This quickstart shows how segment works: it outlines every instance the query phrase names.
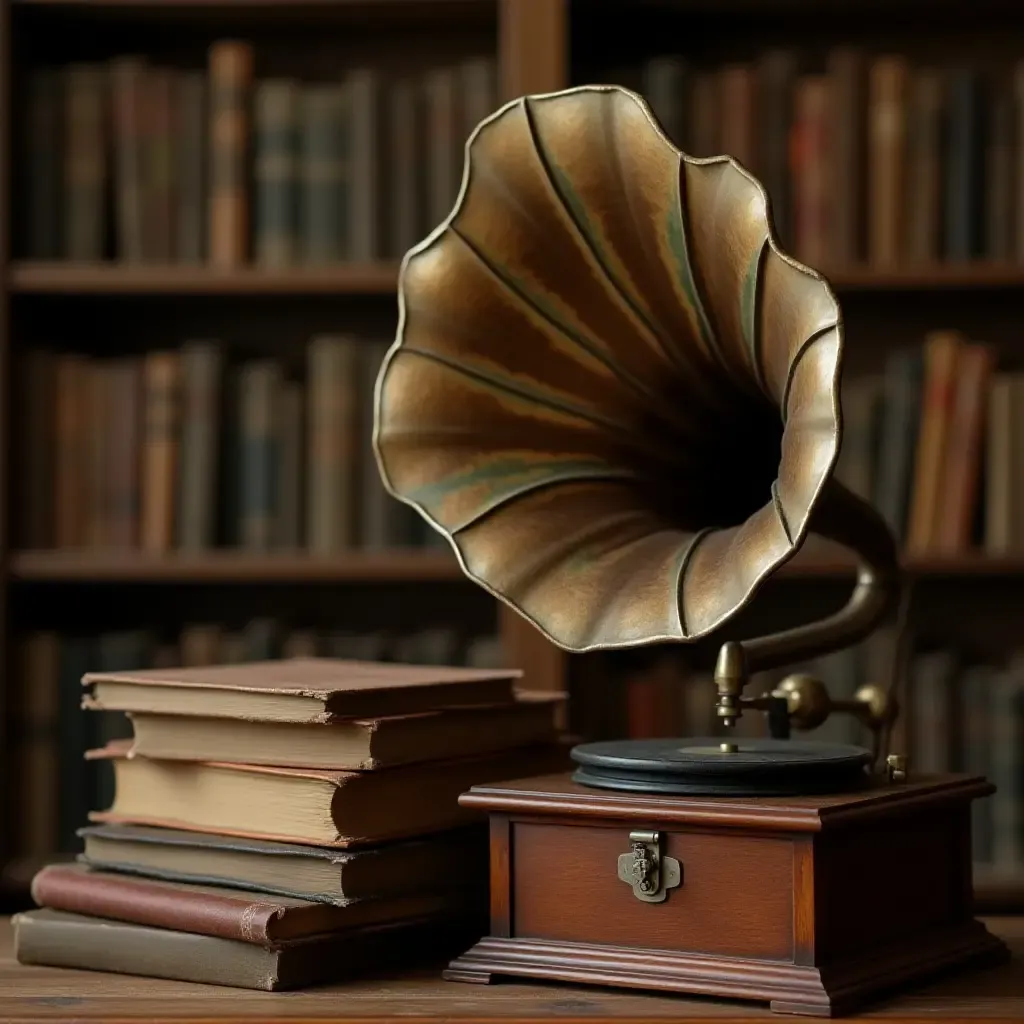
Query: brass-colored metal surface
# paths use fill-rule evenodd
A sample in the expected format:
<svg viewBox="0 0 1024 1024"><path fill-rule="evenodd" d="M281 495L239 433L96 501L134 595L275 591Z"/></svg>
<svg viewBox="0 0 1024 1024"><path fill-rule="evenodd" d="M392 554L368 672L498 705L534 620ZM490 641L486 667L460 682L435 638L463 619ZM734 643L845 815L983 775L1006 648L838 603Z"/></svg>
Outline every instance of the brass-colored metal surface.
<svg viewBox="0 0 1024 1024"><path fill-rule="evenodd" d="M834 708L833 702L824 684L817 678L807 674L800 673L789 676L782 680L773 692L786 699L791 723L795 728L807 730L813 729L825 722Z"/></svg>
<svg viewBox="0 0 1024 1024"><path fill-rule="evenodd" d="M808 674L798 672L783 679L772 692L772 696L785 698L790 722L795 729L811 730L824 723L833 713L852 713L872 734L873 763L878 764L884 750L889 732L898 715L899 707L895 696L886 688L876 684L865 684L858 689L851 700L833 700L822 681ZM754 700L743 698L740 702L742 706L757 706Z"/></svg>
<svg viewBox="0 0 1024 1024"><path fill-rule="evenodd" d="M577 652L708 636L745 606L765 579L795 553L810 529L849 545L864 564L848 608L819 623L726 646L718 682L720 716L728 722L741 712L737 700L751 672L822 653L865 636L888 610L896 593L896 553L891 533L875 511L831 478L842 435L838 393L844 333L838 302L824 278L782 253L772 233L766 192L731 158L692 159L670 144L641 97L619 87L593 86L512 101L480 125L469 141L462 189L452 215L404 259L400 277L398 335L378 378L374 448L388 491L414 507L450 541L466 574L527 618L558 646Z"/></svg>
<svg viewBox="0 0 1024 1024"><path fill-rule="evenodd" d="M905 782L907 779L908 766L906 757L898 754L892 754L886 757L886 768L889 781L895 783Z"/></svg>
<svg viewBox="0 0 1024 1024"><path fill-rule="evenodd" d="M617 860L617 877L631 886L634 896L644 902L655 903L664 902L670 889L678 887L682 880L682 869L677 859L662 854L662 834L655 831L633 831L629 833L630 851L619 856Z"/></svg>

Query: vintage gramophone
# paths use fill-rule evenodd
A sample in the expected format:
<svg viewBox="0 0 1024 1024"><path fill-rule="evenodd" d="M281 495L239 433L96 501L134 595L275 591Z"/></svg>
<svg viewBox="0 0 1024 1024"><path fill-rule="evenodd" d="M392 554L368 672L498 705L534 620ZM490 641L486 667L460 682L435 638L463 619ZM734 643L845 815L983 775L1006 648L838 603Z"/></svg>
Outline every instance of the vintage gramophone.
<svg viewBox="0 0 1024 1024"><path fill-rule="evenodd" d="M641 98L619 87L594 86L517 100L487 119L470 139L462 188L453 213L402 263L398 336L378 379L375 448L384 483L449 539L467 576L525 616L554 643L572 652L698 640L729 621L813 531L854 551L860 567L852 598L838 614L781 633L722 644L715 673L717 715L728 726L747 713L768 713L773 738L757 741L715 738L591 743L574 748L575 773L476 787L461 799L491 816L491 934L449 966L447 978L477 982L508 975L766 1000L778 1011L832 1016L877 993L961 964L1001 958L1006 950L972 915L970 803L992 791L985 779L960 776L917 778L897 756L880 762L860 747L788 739L789 725L814 726L831 710L821 684L796 676L767 696L744 693L750 675L840 648L867 636L895 606L900 582L894 539L878 514L832 478L841 438L839 390L843 329L838 303L823 277L783 254L774 238L765 190L730 158L692 159L671 145ZM894 710L884 691L869 688L846 706L883 734Z"/></svg>

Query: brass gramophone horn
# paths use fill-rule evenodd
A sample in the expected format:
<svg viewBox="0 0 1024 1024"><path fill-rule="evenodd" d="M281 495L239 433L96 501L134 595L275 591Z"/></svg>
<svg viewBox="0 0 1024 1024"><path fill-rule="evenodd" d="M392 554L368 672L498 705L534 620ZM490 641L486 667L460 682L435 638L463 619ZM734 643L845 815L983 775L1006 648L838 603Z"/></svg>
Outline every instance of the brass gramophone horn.
<svg viewBox="0 0 1024 1024"><path fill-rule="evenodd" d="M620 87L594 86L516 100L483 122L469 140L461 192L451 216L406 256L400 272L398 334L378 380L374 446L384 483L449 539L467 576L522 614L561 648L577 652L703 638L734 616L812 531L850 547L860 558L859 579L843 611L794 630L723 645L716 674L719 715L730 720L749 674L837 649L867 635L889 611L898 592L898 562L892 534L876 511L831 478L841 439L839 389L844 330L836 297L823 277L784 254L774 238L767 195L761 185L731 158L693 159L673 147L640 97Z"/></svg>

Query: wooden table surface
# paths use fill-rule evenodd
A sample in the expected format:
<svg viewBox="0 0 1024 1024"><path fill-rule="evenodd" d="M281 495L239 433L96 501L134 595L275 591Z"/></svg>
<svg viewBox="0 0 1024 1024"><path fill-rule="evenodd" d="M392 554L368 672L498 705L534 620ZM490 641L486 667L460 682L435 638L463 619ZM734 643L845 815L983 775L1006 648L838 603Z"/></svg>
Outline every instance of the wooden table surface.
<svg viewBox="0 0 1024 1024"><path fill-rule="evenodd" d="M441 981L436 972L384 976L339 986L296 993L264 993L98 973L22 966L13 961L9 921L0 920L0 1022L41 1020L92 1021L106 1020L185 1021L286 1021L290 1022L335 1020L381 1024L426 1018L446 1022L491 1021L502 1024L556 1017L560 1023L593 1021L712 1022L719 1024L772 1020L783 1023L796 1018L775 1015L762 1006L706 1000L653 996L559 984L542 985L513 982L484 986ZM1013 961L1006 966L962 974L875 1006L858 1018L917 1024L931 1022L1024 1021L1024 917L989 919L989 927L1012 945Z"/></svg>

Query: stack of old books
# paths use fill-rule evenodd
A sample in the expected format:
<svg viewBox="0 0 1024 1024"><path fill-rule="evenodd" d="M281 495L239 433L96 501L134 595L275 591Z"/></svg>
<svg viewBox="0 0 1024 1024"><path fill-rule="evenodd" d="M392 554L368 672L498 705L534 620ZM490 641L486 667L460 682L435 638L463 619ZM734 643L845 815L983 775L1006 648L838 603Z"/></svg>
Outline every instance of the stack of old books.
<svg viewBox="0 0 1024 1024"><path fill-rule="evenodd" d="M96 712L128 712L135 737L90 754L113 765L116 794L111 808L91 814L79 863L46 867L33 880L33 896L42 908L16 917L16 955L22 963L100 970L261 989L284 989L330 981L365 967L387 965L448 935L456 944L474 940L486 927L487 827L458 805L458 796L474 784L539 774L565 767L565 750L556 737L557 695L528 694L516 689L517 672L303 659L245 665L87 675L85 707Z"/></svg>

